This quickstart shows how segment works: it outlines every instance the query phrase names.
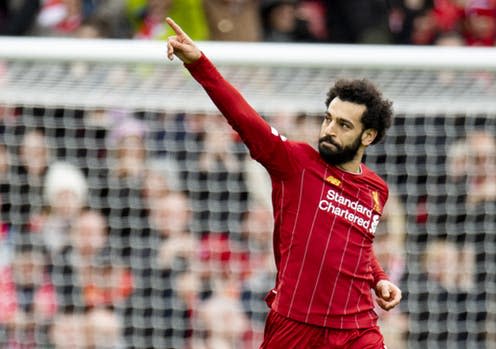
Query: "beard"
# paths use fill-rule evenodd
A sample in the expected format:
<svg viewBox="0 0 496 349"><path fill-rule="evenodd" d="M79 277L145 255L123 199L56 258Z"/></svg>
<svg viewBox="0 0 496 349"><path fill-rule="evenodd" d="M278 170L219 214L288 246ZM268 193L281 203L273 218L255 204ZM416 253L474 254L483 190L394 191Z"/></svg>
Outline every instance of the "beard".
<svg viewBox="0 0 496 349"><path fill-rule="evenodd" d="M319 139L318 148L320 155L327 164L334 165L340 165L348 162L354 159L360 147L361 143L361 133L351 144L343 147L335 143L331 137L325 136ZM327 142L333 145L336 149L336 151L322 145L323 142Z"/></svg>

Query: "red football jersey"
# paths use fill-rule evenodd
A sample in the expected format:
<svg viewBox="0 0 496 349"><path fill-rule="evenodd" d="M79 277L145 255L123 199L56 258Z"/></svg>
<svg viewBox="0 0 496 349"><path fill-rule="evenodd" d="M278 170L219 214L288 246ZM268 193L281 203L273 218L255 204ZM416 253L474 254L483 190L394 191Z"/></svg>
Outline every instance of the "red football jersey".
<svg viewBox="0 0 496 349"><path fill-rule="evenodd" d="M377 316L374 311L371 289L378 281L387 277L374 256L372 245L376 228L388 195L388 187L383 180L362 163L360 174L349 173L326 163L315 149L307 144L289 141L263 120L234 87L225 80L210 61L204 55L195 63L185 65L194 77L203 87L231 125L238 133L249 149L251 156L262 164L270 174L273 189L272 199L275 222L273 240L277 274L275 287L267 297L268 303L273 310L292 319L315 325L342 329L371 327L376 324Z"/></svg>

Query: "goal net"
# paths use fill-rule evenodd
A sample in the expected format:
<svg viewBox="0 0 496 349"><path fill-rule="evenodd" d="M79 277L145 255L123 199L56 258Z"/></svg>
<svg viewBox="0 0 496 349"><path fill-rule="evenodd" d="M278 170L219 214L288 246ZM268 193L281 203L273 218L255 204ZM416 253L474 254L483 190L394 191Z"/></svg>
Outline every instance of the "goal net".
<svg viewBox="0 0 496 349"><path fill-rule="evenodd" d="M165 43L136 41L0 38L0 206L0 346L134 348L257 348L261 340L267 308L262 298L274 284L275 273L271 245L272 220L268 179L195 81L179 63L166 61ZM395 120L384 142L368 149L365 162L390 184L391 196L375 239L376 255L393 282L401 286L405 298L399 307L387 313L377 309L388 348L480 348L495 347L496 245L496 52L492 49L215 43L205 42L199 44L225 76L278 131L291 139L316 143L326 93L332 81L342 77L371 79L395 105Z"/></svg>

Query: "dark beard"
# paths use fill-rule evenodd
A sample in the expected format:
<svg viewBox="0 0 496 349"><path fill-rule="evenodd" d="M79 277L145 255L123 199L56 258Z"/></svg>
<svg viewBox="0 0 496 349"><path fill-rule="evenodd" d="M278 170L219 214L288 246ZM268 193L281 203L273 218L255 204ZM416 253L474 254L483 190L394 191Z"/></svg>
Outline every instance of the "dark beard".
<svg viewBox="0 0 496 349"><path fill-rule="evenodd" d="M347 146L343 147L338 145L333 141L331 137L325 136L319 139L318 149L321 156L325 162L331 165L340 165L344 163L348 162L354 159L361 144L361 133L353 143ZM334 151L321 145L325 141L332 144L338 149Z"/></svg>

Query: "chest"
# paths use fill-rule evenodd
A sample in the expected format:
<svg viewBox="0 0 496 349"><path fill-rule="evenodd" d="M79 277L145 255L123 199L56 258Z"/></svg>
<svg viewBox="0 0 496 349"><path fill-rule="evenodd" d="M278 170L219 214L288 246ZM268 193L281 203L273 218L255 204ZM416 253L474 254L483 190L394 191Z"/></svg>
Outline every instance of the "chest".
<svg viewBox="0 0 496 349"><path fill-rule="evenodd" d="M378 188L362 178L351 178L340 172L334 173L329 170L319 171L311 169L305 169L299 178L295 178L287 187L287 208L295 214L296 219L295 223L301 227L305 225L312 226L316 229L324 232L340 230L345 231L353 230L360 235L372 239L380 219L384 202L384 193Z"/></svg>

